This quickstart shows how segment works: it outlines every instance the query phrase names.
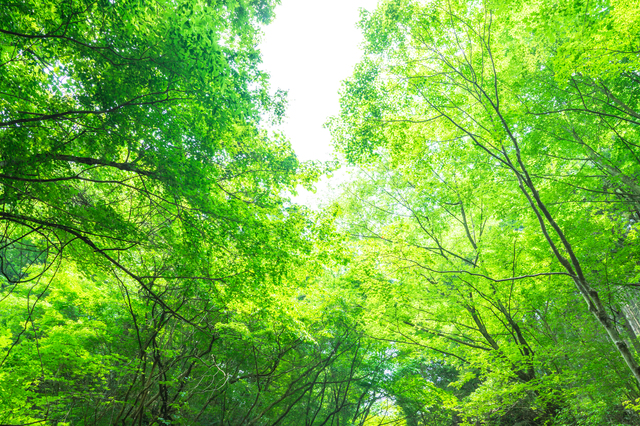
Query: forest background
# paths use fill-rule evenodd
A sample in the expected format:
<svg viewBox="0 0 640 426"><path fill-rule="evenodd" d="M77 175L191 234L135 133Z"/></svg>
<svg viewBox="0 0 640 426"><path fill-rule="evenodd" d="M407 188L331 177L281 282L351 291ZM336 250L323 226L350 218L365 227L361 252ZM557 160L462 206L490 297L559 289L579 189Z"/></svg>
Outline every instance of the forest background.
<svg viewBox="0 0 640 426"><path fill-rule="evenodd" d="M61 0L21 0L2 3L0 16L0 424L11 425L638 425L640 404L640 278L638 222L640 218L640 3L636 0L382 1L373 12L362 11L363 57L341 88L341 112L328 120L338 162L358 167L356 176L319 212L291 202L298 188L310 188L338 163L299 162L285 136L271 130L286 114L286 94L271 89L257 48L262 26L274 19L275 0Z"/></svg>

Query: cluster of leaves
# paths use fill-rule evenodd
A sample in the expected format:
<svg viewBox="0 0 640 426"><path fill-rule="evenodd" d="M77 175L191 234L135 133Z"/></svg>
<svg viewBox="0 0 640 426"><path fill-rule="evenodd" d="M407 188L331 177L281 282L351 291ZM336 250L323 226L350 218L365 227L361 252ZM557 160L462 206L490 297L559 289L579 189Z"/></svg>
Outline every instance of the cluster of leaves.
<svg viewBox="0 0 640 426"><path fill-rule="evenodd" d="M447 425L465 421L492 424L596 424L639 422L622 404L638 397L640 380L637 301L640 204L640 147L637 143L640 123L639 8L628 2L559 2L554 0L493 2L388 0L362 19L366 54L342 89L342 113L329 121L336 145L350 163L361 166L360 176L347 186L339 206L344 226L353 242L359 288L365 298L369 334L394 341L402 349L457 368L461 376L448 387L451 398L440 404L463 417L449 419ZM455 394L454 388L474 383L472 392Z"/></svg>
<svg viewBox="0 0 640 426"><path fill-rule="evenodd" d="M256 302L251 306L236 306L212 291L206 294L210 307L194 327L177 318L149 299L140 297L135 282L124 280L114 283L110 274L83 275L76 264L65 262L60 270L42 275L30 285L3 292L0 392L0 421L4 424L131 424L266 424L324 424L331 422L363 421L372 409L371 391L376 393L390 359L383 346L365 340L347 305L326 294L309 294L301 301L294 298L287 303L303 312L296 315L286 312L277 300ZM180 311L183 316L202 316L190 299ZM294 317L305 326L292 323Z"/></svg>

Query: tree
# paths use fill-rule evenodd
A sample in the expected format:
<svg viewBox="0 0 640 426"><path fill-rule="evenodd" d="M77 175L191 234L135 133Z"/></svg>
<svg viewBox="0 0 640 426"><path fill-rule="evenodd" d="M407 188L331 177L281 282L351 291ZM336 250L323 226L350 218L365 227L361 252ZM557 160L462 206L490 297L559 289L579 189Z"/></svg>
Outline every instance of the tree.
<svg viewBox="0 0 640 426"><path fill-rule="evenodd" d="M293 192L297 184L309 184L320 168L299 164L286 139L263 130L263 120L279 120L285 104L282 92L270 93L267 75L259 70L260 56L256 48L260 25L270 21L275 1L162 1L150 3L134 1L65 1L32 1L12 3L0 10L0 226L0 278L3 306L2 377L6 397L2 402L5 423L82 421L88 424L183 422L197 417L190 404L200 410L219 395L232 375L240 376L254 358L242 352L253 334L264 334L266 343L253 345L268 354L255 368L252 378L270 370L282 347L295 348L293 334L303 328L283 307L302 285L293 271L307 260L321 227L313 228L306 210L292 205L283 194ZM23 385L15 386L14 377L20 377Z"/></svg>
<svg viewBox="0 0 640 426"><path fill-rule="evenodd" d="M494 371L502 366L522 383L539 383L547 368L534 330L546 306L572 304L573 292L580 297L636 379L640 382L640 372L633 348L636 337L618 320L634 286L637 261L635 190L639 170L633 141L637 131L637 38L627 39L628 24L636 22L636 14L621 17L626 5L606 4L600 9L581 3L540 2L535 7L523 2L494 3L388 1L362 22L368 54L343 87L341 115L330 122L336 144L352 164L374 163L368 169L367 183L361 183L346 197L361 198L346 209L352 232L380 270L387 280L376 285L385 298L389 317L440 345L421 344L448 356L459 355L463 347L490 354L485 367ZM581 43L596 33L603 51L583 50ZM589 321L581 313L576 319L586 331ZM623 385L634 395L638 384ZM527 25L514 28L524 15Z"/></svg>

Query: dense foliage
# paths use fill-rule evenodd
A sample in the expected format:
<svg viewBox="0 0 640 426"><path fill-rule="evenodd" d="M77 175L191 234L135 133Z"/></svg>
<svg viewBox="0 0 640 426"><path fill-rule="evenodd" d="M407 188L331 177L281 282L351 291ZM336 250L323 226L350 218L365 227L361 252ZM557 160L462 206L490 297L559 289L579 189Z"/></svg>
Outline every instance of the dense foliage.
<svg viewBox="0 0 640 426"><path fill-rule="evenodd" d="M260 69L259 28L273 19L276 0L95 0L19 0L0 9L0 425L96 425L639 425L640 404L640 235L640 4L638 0L558 1L383 0L374 12L363 12L364 56L341 90L341 114L329 120L338 156L359 170L323 212L312 212L289 201L299 185L310 187L324 167L299 162L284 136L265 130L282 119L286 102L283 93L271 90L267 74Z"/></svg>
<svg viewBox="0 0 640 426"><path fill-rule="evenodd" d="M457 385L476 380L474 391L445 405L472 421L493 424L561 424L608 423L606 417L590 416L604 407L617 407L638 397L640 378L637 312L640 151L638 146L640 14L637 2L527 1L488 2L446 1L416 2L399 0L384 2L362 21L367 53L343 88L342 113L330 122L337 146L349 162L362 165L361 177L349 186L341 204L348 233L358 242L354 256L368 266L359 273L371 315L366 322L373 335L383 336L434 362L441 359L464 375Z"/></svg>
<svg viewBox="0 0 640 426"><path fill-rule="evenodd" d="M291 205L280 193L308 180L313 170L304 171L286 141L261 130L260 120L278 119L282 112L282 96L269 92L267 76L258 69L258 24L269 21L274 4L267 2L239 2L38 1L11 3L0 10L1 78L0 162L2 329L0 423L22 424L43 420L52 424L155 424L169 421L186 424L225 415L239 399L228 392L250 392L250 387L235 391L241 382L276 369L278 357L298 348L301 333L296 313L280 305L295 297L300 284L290 271L306 259L319 228L310 229L304 210ZM255 353L238 356L253 345ZM303 356L322 357L312 351Z"/></svg>

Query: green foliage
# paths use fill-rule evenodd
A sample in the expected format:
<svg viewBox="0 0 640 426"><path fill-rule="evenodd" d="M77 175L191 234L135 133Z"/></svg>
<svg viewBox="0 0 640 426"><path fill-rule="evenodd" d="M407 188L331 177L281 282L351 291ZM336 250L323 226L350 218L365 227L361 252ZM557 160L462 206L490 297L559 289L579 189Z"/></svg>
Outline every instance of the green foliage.
<svg viewBox="0 0 640 426"><path fill-rule="evenodd" d="M308 186L324 170L316 164L300 165L286 140L263 130L263 120L280 120L285 102L282 93L270 94L267 75L259 69L259 25L270 21L275 1L87 2L15 2L0 10L0 184L2 344L1 423L84 424L184 424L275 420L298 402L297 393L287 393L285 383L310 378L330 367L321 361L316 370L300 371L301 365L328 357L310 335L317 320L312 313L300 312L296 295L307 285L301 267L316 275L316 241L331 232L327 226L314 226L306 209L291 204L283 194L294 193L297 184ZM277 382L281 390L261 394L262 379ZM257 397L253 412L245 411L247 399Z"/></svg>
<svg viewBox="0 0 640 426"><path fill-rule="evenodd" d="M637 294L640 208L639 95L640 4L636 1L519 1L494 2L386 0L361 20L366 55L342 87L341 114L328 122L338 151L361 171L330 208L315 215L288 200L298 184L308 187L332 165L298 162L286 138L263 129L284 116L285 94L271 91L256 45L277 0L27 1L6 4L0 15L0 423L58 425L448 425L638 425L640 300Z"/></svg>
<svg viewBox="0 0 640 426"><path fill-rule="evenodd" d="M395 341L406 351L427 354L429 360L445 360L460 372L459 386L476 381L475 390L449 405L471 424L555 424L569 412L578 413L575 421L609 422L614 417L586 414L613 410L639 390L637 330L629 322L639 314L629 308L636 295L637 234L640 164L637 155L638 112L637 13L621 3L549 2L476 3L463 1L424 2L386 1L362 21L367 56L343 86L340 116L329 120L335 143L348 162L361 166L361 173L338 201L346 232L351 236L370 334Z"/></svg>

